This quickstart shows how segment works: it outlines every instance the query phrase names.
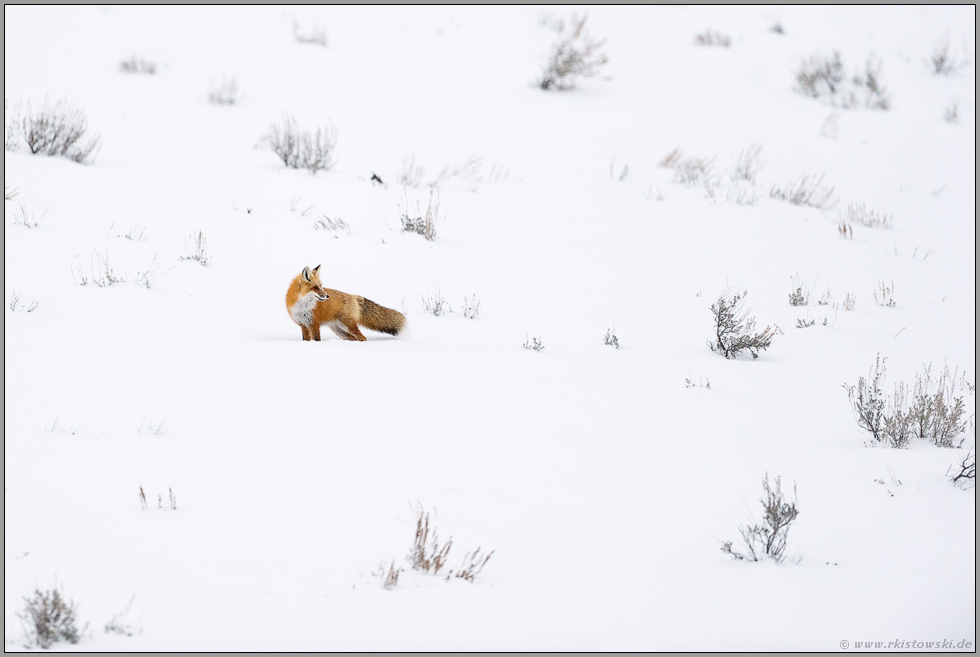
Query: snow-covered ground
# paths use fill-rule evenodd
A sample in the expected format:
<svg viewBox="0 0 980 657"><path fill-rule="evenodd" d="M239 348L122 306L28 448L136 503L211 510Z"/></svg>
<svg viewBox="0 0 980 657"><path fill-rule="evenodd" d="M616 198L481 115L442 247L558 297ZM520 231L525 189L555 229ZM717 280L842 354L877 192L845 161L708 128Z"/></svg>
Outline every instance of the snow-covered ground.
<svg viewBox="0 0 980 657"><path fill-rule="evenodd" d="M878 353L888 358L888 386L947 364L975 380L975 7L593 8L587 26L610 59L602 74L565 93L533 87L554 36L537 8L4 8L6 120L18 103L67 100L83 110L102 143L91 165L6 150L3 180L18 193L4 204L4 526L5 650L21 649L24 597L59 585L90 630L75 647L86 650L837 650L845 641L975 640L975 492L952 486L945 472L975 444L972 430L959 450L914 439L907 450L867 446L842 387L867 374ZM368 342L305 342L283 306L286 287L303 267L320 264L324 284L406 312L409 326L398 338L368 332ZM853 70L874 53L892 101L890 110L840 109L794 92L794 73L803 57L836 49ZM788 536L799 563L735 562L718 549L758 516L765 473L798 490L799 517ZM708 349L714 300L728 287L745 291L759 324L782 329L762 357L727 360ZM496 551L474 583L416 573L404 563L415 532L412 503L429 509L441 538L453 537L449 568L476 546ZM286 112L306 129L331 123L337 128L336 168L316 173L285 168L261 138ZM442 219L434 242L401 231L401 210L429 200L426 181L476 155L479 175L452 178L438 189ZM825 211L770 198L768 191L805 173L824 174L840 203ZM718 187L685 186L658 163L674 148L716 160ZM763 147L754 205L728 201L735 158L753 142ZM853 240L838 236L837 214L853 201L892 215L894 228L853 227ZM925 61L943 38L966 65L950 75L934 75ZM101 253L124 281L108 288L76 284L97 269ZM208 89L234 76L242 97L232 106L209 104ZM102 631L133 595L131 638ZM398 172L411 156L428 171L418 188L401 186ZM181 259L198 230L206 236L211 264ZM372 571L393 558L406 569L389 591ZM118 65L135 54L157 65L155 75L121 73ZM732 36L729 48L696 46L695 35L709 28ZM788 305L792 275L814 291L809 307ZM454 312L437 317L424 311L422 298L441 293ZM325 30L327 47L295 41L293 23L307 33ZM879 306L872 296L882 281L894 288L895 307ZM317 215L345 220L350 230L314 230ZM149 290L135 282L156 258L158 279ZM32 229L19 224L20 208L43 218ZM463 299L480 302L478 319L463 317ZM535 336L546 346L541 352L520 348ZM621 348L602 344L613 325ZM942 118L955 100L959 122Z"/></svg>

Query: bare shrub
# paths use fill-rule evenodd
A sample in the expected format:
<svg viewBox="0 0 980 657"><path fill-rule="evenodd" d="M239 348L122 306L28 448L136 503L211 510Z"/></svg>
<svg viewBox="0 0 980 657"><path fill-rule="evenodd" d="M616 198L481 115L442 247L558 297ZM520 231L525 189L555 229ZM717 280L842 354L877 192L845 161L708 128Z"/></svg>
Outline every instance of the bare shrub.
<svg viewBox="0 0 980 657"><path fill-rule="evenodd" d="M185 253L179 257L182 260L191 260L196 261L202 266L206 267L210 264L212 256L208 249L206 238L201 230L189 236L185 246Z"/></svg>
<svg viewBox="0 0 980 657"><path fill-rule="evenodd" d="M959 375L958 371L951 372L946 366L937 378L933 380L930 365L925 367L923 375L917 374L913 389L910 415L914 431L917 437L927 440L941 447L953 447L956 438L965 432L969 421L966 412L964 389L971 390L973 386L965 379L965 374Z"/></svg>
<svg viewBox="0 0 980 657"><path fill-rule="evenodd" d="M161 272L161 265L157 262L157 258L155 255L145 270L137 271L134 279L137 284L148 289L155 287L158 280L165 272Z"/></svg>
<svg viewBox="0 0 980 657"><path fill-rule="evenodd" d="M462 311L464 317L470 319L475 319L479 318L480 308L480 302L474 293L472 298L468 296L463 298Z"/></svg>
<svg viewBox="0 0 980 657"><path fill-rule="evenodd" d="M14 225L18 225L27 228L38 228L49 210L45 209L40 215L28 211L24 205L20 205L18 210L13 211L13 221Z"/></svg>
<svg viewBox="0 0 980 657"><path fill-rule="evenodd" d="M796 328L807 328L811 327L816 324L816 319L801 319L797 319Z"/></svg>
<svg viewBox="0 0 980 657"><path fill-rule="evenodd" d="M329 230L333 231L338 230L344 230L350 233L350 226L346 221L338 217L336 218L331 218L324 214L317 212L316 215L317 218L312 227L317 230Z"/></svg>
<svg viewBox="0 0 980 657"><path fill-rule="evenodd" d="M777 21L772 24L769 28L769 31L773 33L782 35L786 33L781 23Z"/></svg>
<svg viewBox="0 0 980 657"><path fill-rule="evenodd" d="M558 34L558 38L552 46L546 63L540 77L536 82L537 86L543 90L569 90L574 88L578 78L596 77L608 62L608 57L600 51L606 39L596 40L591 38L585 30L585 25L588 16L584 13L580 19L574 13L568 21L558 20L551 25Z"/></svg>
<svg viewBox="0 0 980 657"><path fill-rule="evenodd" d="M885 307L896 307L897 303L894 299L894 293L895 289L893 280L890 285L885 283L884 281L879 281L877 289L873 292L873 296L877 305Z"/></svg>
<svg viewBox="0 0 980 657"><path fill-rule="evenodd" d="M946 107L943 118L945 122L952 123L958 123L958 103L954 100Z"/></svg>
<svg viewBox="0 0 980 657"><path fill-rule="evenodd" d="M121 72L153 75L156 73L156 63L137 56L133 54L129 59L121 61L119 67Z"/></svg>
<svg viewBox="0 0 980 657"><path fill-rule="evenodd" d="M237 80L233 77L229 79L222 78L221 84L210 87L208 94L208 100L210 103L223 106L236 104L239 99Z"/></svg>
<svg viewBox="0 0 980 657"><path fill-rule="evenodd" d="M327 38L325 28L315 25L308 31L304 30L297 21L293 21L293 35L296 43L317 45L323 47L327 47Z"/></svg>
<svg viewBox="0 0 980 657"><path fill-rule="evenodd" d="M416 210L412 212L406 189L404 204L402 208L400 219L403 231L421 235L427 240L431 241L435 238L438 224L445 218L440 216L439 201L439 194L430 188L428 205L424 215L421 210L420 204L416 201Z"/></svg>
<svg viewBox="0 0 980 657"><path fill-rule="evenodd" d="M731 46L731 38L730 36L709 28L703 32L696 34L694 41L696 45L703 46L715 46L727 48Z"/></svg>
<svg viewBox="0 0 980 657"><path fill-rule="evenodd" d="M400 573L404 570L396 565L396 560L389 562L382 561L378 566L376 570L371 572L371 576L379 577L383 588L387 590L391 590L398 585Z"/></svg>
<svg viewBox="0 0 980 657"><path fill-rule="evenodd" d="M964 489L971 489L975 487L976 464L976 459L975 448L970 448L965 456L957 463L953 465L947 470L947 474L953 484Z"/></svg>
<svg viewBox="0 0 980 657"><path fill-rule="evenodd" d="M817 304L821 306L825 306L833 304L833 299L829 286L827 292L821 296L817 303Z"/></svg>
<svg viewBox="0 0 980 657"><path fill-rule="evenodd" d="M24 597L24 609L16 614L24 626L27 640L27 647L36 646L46 650L60 640L76 645L87 626L79 629L77 625L77 605L71 600L65 601L60 591L56 588L42 592L36 589L33 597Z"/></svg>
<svg viewBox="0 0 980 657"><path fill-rule="evenodd" d="M892 215L887 213L879 212L866 207L864 203L849 202L846 212L839 212L839 222L851 224L856 223L871 228L883 228L890 229L894 227Z"/></svg>
<svg viewBox="0 0 980 657"><path fill-rule="evenodd" d="M801 281L798 273L791 277L791 291L789 294L789 304L792 306L804 306L809 305L812 292L812 287L807 287L805 282Z"/></svg>
<svg viewBox="0 0 980 657"><path fill-rule="evenodd" d="M612 327L614 328L608 329L604 337L604 345L608 346L612 346L617 349L619 348L619 342L618 337L615 332L615 326Z"/></svg>
<svg viewBox="0 0 980 657"><path fill-rule="evenodd" d="M17 188L10 185L5 181L4 192L4 200L7 201L11 200L19 194L19 190Z"/></svg>
<svg viewBox="0 0 980 657"><path fill-rule="evenodd" d="M765 166L766 162L762 160L761 156L762 146L756 143L754 143L742 150L738 157L735 168L731 176L732 180L743 180L755 183L758 172Z"/></svg>
<svg viewBox="0 0 980 657"><path fill-rule="evenodd" d="M737 560L759 561L767 557L777 563L782 563L786 557L788 534L792 524L799 515L796 498L796 485L793 489L794 495L792 502L782 493L780 476L775 478L775 486L770 486L767 472L763 480L763 494L761 501L764 512L761 522L752 525L739 527L745 551L734 550L732 541L723 542L721 551ZM795 558L794 562L799 563L800 558Z"/></svg>
<svg viewBox="0 0 980 657"><path fill-rule="evenodd" d="M863 96L863 104L866 108L887 110L890 105L890 96L880 82L881 61L869 55L864 68L847 77L839 52L835 50L830 57L817 54L803 60L795 76L796 82L795 91L812 98L826 98L832 105L846 109L855 108L862 104L859 95Z"/></svg>
<svg viewBox="0 0 980 657"><path fill-rule="evenodd" d="M781 186L774 184L770 190L770 197L789 202L796 205L803 205L820 209L829 209L836 205L838 200L834 194L834 186L827 187L823 186L824 174L817 175L806 173L796 180Z"/></svg>
<svg viewBox="0 0 980 657"><path fill-rule="evenodd" d="M450 570L446 578L447 580L451 577L459 578L472 583L481 572L495 551L493 550L485 554L481 554L481 549L479 546L476 550L465 555L461 566L455 570Z"/></svg>
<svg viewBox="0 0 980 657"><path fill-rule="evenodd" d="M446 543L440 546L434 525L430 528L430 513L417 503L413 508L416 519L415 539L411 550L406 558L409 564L413 569L427 573L437 574L445 566L447 558L452 546L451 536Z"/></svg>
<svg viewBox="0 0 980 657"><path fill-rule="evenodd" d="M142 633L142 628L138 626L138 622L131 621L129 617L136 594L134 594L118 613L114 614L112 618L104 625L104 632L126 636L133 636Z"/></svg>
<svg viewBox="0 0 980 657"><path fill-rule="evenodd" d="M30 313L36 310L39 306L39 302L35 299L25 308L20 302L21 294L15 290L12 294L8 304L9 309L15 312L21 310L26 310L26 312Z"/></svg>
<svg viewBox="0 0 980 657"><path fill-rule="evenodd" d="M523 342L522 349L533 350L537 352L543 351L544 347L543 343L539 337L528 338L526 334L526 340L524 344Z"/></svg>
<svg viewBox="0 0 980 657"><path fill-rule="evenodd" d="M748 291L734 295L730 287L722 292L716 303L711 306L711 311L714 317L715 329L715 338L707 343L711 350L720 353L727 359L734 359L743 351L749 351L753 358L758 358L759 352L769 348L776 330L768 325L762 332L755 333L755 318L748 316L748 310L744 310L740 307Z"/></svg>
<svg viewBox="0 0 980 657"><path fill-rule="evenodd" d="M839 216L836 225L839 236L845 239L853 239L853 229L852 227L843 216Z"/></svg>
<svg viewBox="0 0 980 657"><path fill-rule="evenodd" d="M761 198L761 194L754 184L749 184L739 180L736 180L731 183L726 192L726 201L733 202L741 206L753 206Z"/></svg>
<svg viewBox="0 0 980 657"><path fill-rule="evenodd" d="M685 156L679 147L670 152L661 161L658 166L674 170L674 181L689 186L702 185L710 191L718 182L718 177L714 165L715 157L708 158L693 156Z"/></svg>
<svg viewBox="0 0 980 657"><path fill-rule="evenodd" d="M421 184L426 172L426 168L415 163L415 157L414 154L409 157L404 158L401 167L397 173L398 180L403 186L416 188Z"/></svg>
<svg viewBox="0 0 980 657"><path fill-rule="evenodd" d="M440 290L437 288L433 295L422 295L422 304L423 310L432 314L437 317L452 311L445 300Z"/></svg>
<svg viewBox="0 0 980 657"><path fill-rule="evenodd" d="M80 264L74 263L71 268L75 284L79 286L85 286L90 283L102 288L110 287L125 281L125 276L117 275L111 265L107 252L100 252L95 249L89 257L89 275L84 275Z"/></svg>
<svg viewBox="0 0 980 657"><path fill-rule="evenodd" d="M949 75L955 72L965 65L965 62L958 60L950 51L950 44L948 39L942 39L935 46L928 60L929 67L933 74L940 75Z"/></svg>
<svg viewBox="0 0 980 657"><path fill-rule="evenodd" d="M444 167L436 177L431 180L427 185L431 188L440 188L451 180L455 179L460 181L468 188L472 191L476 191L476 187L482 180L482 157L473 155L462 163L457 165L448 165Z"/></svg>
<svg viewBox="0 0 980 657"><path fill-rule="evenodd" d="M130 241L143 242L146 240L146 231L145 227L140 226L139 222L137 222L125 233L120 236Z"/></svg>
<svg viewBox="0 0 980 657"><path fill-rule="evenodd" d="M308 130L300 130L295 118L285 114L281 125L273 124L265 138L271 148L286 166L293 168L304 168L315 174L317 171L330 169L335 166L334 153L337 141L337 130L330 124L322 128L317 128L315 134Z"/></svg>
<svg viewBox="0 0 980 657"><path fill-rule="evenodd" d="M31 153L65 157L70 160L79 163L85 163L89 160L99 143L99 136L95 135L85 140L85 135L88 129L86 116L83 111L73 106L66 100L59 101L51 108L45 99L44 105L35 109L29 101L21 108L20 103L15 107L12 125Z"/></svg>
<svg viewBox="0 0 980 657"><path fill-rule="evenodd" d="M167 414L157 422L154 413L148 418L144 417L140 425L137 430L137 433L143 435L165 435L167 431L166 424L169 417Z"/></svg>
<svg viewBox="0 0 980 657"><path fill-rule="evenodd" d="M886 359L879 355L867 378L861 376L856 386L844 386L859 426L870 433L872 437L872 444L883 444L902 449L907 446L912 435L912 416L908 411L906 403L908 392L903 382L896 385L894 395L888 395L883 391L886 372Z"/></svg>

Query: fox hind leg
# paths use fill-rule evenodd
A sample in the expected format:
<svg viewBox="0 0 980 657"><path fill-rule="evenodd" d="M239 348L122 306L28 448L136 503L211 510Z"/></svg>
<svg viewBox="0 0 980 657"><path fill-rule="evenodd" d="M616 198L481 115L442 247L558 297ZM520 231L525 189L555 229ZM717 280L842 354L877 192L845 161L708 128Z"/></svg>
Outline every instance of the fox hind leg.
<svg viewBox="0 0 980 657"><path fill-rule="evenodd" d="M356 323L352 323L345 326L350 337L348 339L352 340L361 341L367 341L366 337L360 332L359 328Z"/></svg>

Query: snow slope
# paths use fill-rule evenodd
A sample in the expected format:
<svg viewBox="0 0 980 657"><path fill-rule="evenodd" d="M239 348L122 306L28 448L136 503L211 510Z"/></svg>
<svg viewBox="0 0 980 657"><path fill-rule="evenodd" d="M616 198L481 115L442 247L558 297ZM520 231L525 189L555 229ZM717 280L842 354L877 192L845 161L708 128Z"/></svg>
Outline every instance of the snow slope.
<svg viewBox="0 0 980 657"><path fill-rule="evenodd" d="M5 650L24 646L18 613L32 591L61 585L91 629L77 648L104 650L836 650L842 641L967 640L975 643L975 492L951 486L945 472L975 441L950 451L915 439L908 450L866 447L842 387L866 375L877 354L888 357L888 387L931 363L975 374L975 7L848 8L595 7L588 28L606 42L608 80L588 80L569 93L543 92L530 85L553 37L535 8L146 8L4 7L5 100L67 99L83 109L102 144L92 166L6 150L3 177L19 194L5 203L4 296L39 301L35 311L5 309L4 516ZM289 282L304 266L321 264L324 284L407 312L408 329L396 338L368 332L368 341L303 343L282 302ZM793 92L793 71L802 57L834 48L851 68L875 52L894 103L889 111L842 110L836 140L820 135L833 107ZM801 563L733 562L718 547L757 517L764 473L797 485L800 515L788 538ZM413 542L415 501L434 511L439 535L453 538L452 567L468 549L497 550L474 584L406 572L392 591L370 574L381 560L402 559ZM678 183L659 163L673 148L716 159L725 182L739 152L755 141L764 148L758 202L747 207ZM727 286L745 290L759 323L783 330L759 359L726 360L708 349L712 303ZM433 175L474 155L482 157L482 181L451 180L439 190L443 219L434 242L400 231L400 205L428 202L425 187L402 189L397 171L411 154ZM285 112L306 128L331 122L338 128L337 167L317 174L285 168L260 139ZM826 212L769 198L768 190L805 172L824 173L841 201ZM850 200L893 214L894 229L854 228L854 240L840 239L834 221ZM829 288L836 305L852 292L857 308L787 305L791 276L798 273L819 297ZM951 76L932 75L924 60L943 37L971 64ZM124 282L106 289L75 284L104 252ZM243 98L233 106L209 105L206 91L225 76L236 78ZM103 626L134 594L132 638L103 633ZM208 268L180 258L194 232L203 231L214 258ZM327 29L327 48L294 42L293 22ZM693 36L709 26L733 36L731 48L697 47ZM135 54L158 64L157 75L123 74L118 62ZM423 311L422 298L439 290L455 312L437 317ZM894 282L896 307L878 307L871 296L881 281ZM313 230L312 205L351 230ZM133 281L156 258L161 276L150 290ZM14 224L21 206L44 217L36 229ZM461 316L463 297L480 300L478 320ZM178 510L156 510L156 498L174 491ZM943 110L956 98L960 122L943 122ZM622 348L603 346L603 334L614 325ZM798 318L826 319L829 325L796 329ZM543 352L521 349L528 337L541 337ZM146 231L142 242L123 237L137 225ZM167 418L160 435L137 431Z"/></svg>

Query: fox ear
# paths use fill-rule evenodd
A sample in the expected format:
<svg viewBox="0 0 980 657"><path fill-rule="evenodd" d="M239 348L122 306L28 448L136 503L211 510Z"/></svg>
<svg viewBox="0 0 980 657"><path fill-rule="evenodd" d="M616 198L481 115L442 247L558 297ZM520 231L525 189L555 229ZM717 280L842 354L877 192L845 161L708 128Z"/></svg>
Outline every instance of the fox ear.
<svg viewBox="0 0 980 657"><path fill-rule="evenodd" d="M311 272L309 267L304 267L302 274L303 279L309 282L311 277Z"/></svg>
<svg viewBox="0 0 980 657"><path fill-rule="evenodd" d="M312 269L312 273L315 274L317 274L319 269L321 265L318 264L317 266Z"/></svg>

